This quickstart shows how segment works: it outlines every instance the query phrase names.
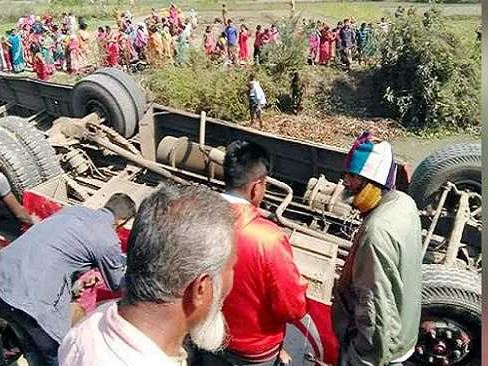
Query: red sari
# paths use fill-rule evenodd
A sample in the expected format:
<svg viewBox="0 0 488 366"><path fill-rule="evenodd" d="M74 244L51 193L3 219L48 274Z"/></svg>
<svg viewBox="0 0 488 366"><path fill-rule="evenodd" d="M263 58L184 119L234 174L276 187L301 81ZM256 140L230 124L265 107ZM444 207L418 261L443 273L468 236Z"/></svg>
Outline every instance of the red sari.
<svg viewBox="0 0 488 366"><path fill-rule="evenodd" d="M242 62L247 60L249 56L248 43L249 34L247 30L246 30L239 32L239 37L238 41L239 45L239 58Z"/></svg>
<svg viewBox="0 0 488 366"><path fill-rule="evenodd" d="M211 56L215 52L216 42L211 32L209 33L206 32L204 35L203 39L204 41L204 51L207 56Z"/></svg>
<svg viewBox="0 0 488 366"><path fill-rule="evenodd" d="M118 39L118 37L116 34L112 34L108 37L107 42L107 62L108 66L116 66L119 64L120 50Z"/></svg>
<svg viewBox="0 0 488 366"><path fill-rule="evenodd" d="M47 64L43 58L40 52L39 52L34 55L33 56L33 68L37 75L38 79L45 81L48 80L50 75Z"/></svg>
<svg viewBox="0 0 488 366"><path fill-rule="evenodd" d="M321 29L320 34L320 43L319 60L319 64L323 65L327 65L332 55L331 52L331 45L333 38L334 38L332 33L329 29L328 27L325 27Z"/></svg>

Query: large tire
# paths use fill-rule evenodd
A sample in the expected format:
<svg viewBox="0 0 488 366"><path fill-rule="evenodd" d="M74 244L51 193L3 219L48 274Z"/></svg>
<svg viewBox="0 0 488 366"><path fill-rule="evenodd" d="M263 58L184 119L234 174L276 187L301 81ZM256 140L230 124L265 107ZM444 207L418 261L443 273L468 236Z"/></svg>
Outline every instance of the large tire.
<svg viewBox="0 0 488 366"><path fill-rule="evenodd" d="M137 109L130 95L124 87L111 77L103 74L93 74L81 80L74 88L72 95L72 104L73 112L75 117L83 117L93 112L97 112L100 116L105 118L107 123L123 136L129 138L133 136L136 130L138 119Z"/></svg>
<svg viewBox="0 0 488 366"><path fill-rule="evenodd" d="M42 133L23 118L16 116L9 116L5 118L0 118L0 129L8 131L14 134L17 141L27 150L34 160L38 167L43 180L47 180L63 173L55 152Z"/></svg>
<svg viewBox="0 0 488 366"><path fill-rule="evenodd" d="M7 178L11 186L12 191L19 199L23 192L23 191L36 185L41 183L41 176L38 167L32 158L22 145L11 135L11 133L4 130L0 130L0 170Z"/></svg>
<svg viewBox="0 0 488 366"><path fill-rule="evenodd" d="M475 272L438 265L423 265L422 313L422 320L419 341L414 359L420 364L442 364L443 356L452 366L469 365L479 365L481 354L481 319L482 305L481 276ZM460 338L460 329L467 334L470 341L468 349L464 349L464 346L455 346L456 339ZM426 333L424 329L435 329L435 336ZM433 358L435 362L429 362L429 357ZM461 356L455 356L456 349ZM433 323L436 327L430 328ZM422 347L420 354L419 353L419 347Z"/></svg>
<svg viewBox="0 0 488 366"><path fill-rule="evenodd" d="M137 110L138 120L142 119L147 108L146 98L141 89L134 79L127 73L115 68L104 68L95 72L95 74L101 74L106 75L112 78L118 82L130 95Z"/></svg>
<svg viewBox="0 0 488 366"><path fill-rule="evenodd" d="M444 184L448 181L455 184L461 189L469 189L476 192L481 193L481 144L457 144L449 146L438 151L424 159L416 169L413 175L409 189L409 193L416 202L419 209L423 209L431 204L436 195Z"/></svg>

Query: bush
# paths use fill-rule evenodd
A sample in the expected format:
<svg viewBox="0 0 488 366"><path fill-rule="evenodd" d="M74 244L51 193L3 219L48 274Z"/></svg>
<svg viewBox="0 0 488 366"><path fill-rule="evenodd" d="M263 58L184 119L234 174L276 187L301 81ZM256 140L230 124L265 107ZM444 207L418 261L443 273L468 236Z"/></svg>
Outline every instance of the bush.
<svg viewBox="0 0 488 366"><path fill-rule="evenodd" d="M146 83L147 88L156 96L154 100L162 104L191 111L195 113L206 111L209 116L236 122L246 120L249 114L248 109L248 89L249 77L252 71L259 80L268 100L268 105L275 106L279 93L279 85L261 68L246 68L228 67L211 63L200 51L192 50L189 64L181 66L170 66L163 69L152 70Z"/></svg>
<svg viewBox="0 0 488 366"><path fill-rule="evenodd" d="M280 35L280 42L276 44L269 44L263 47L263 59L268 72L275 75L281 75L284 73L291 73L299 70L303 68L306 60L307 42L305 30L300 29L299 24L301 17L299 14L283 21L277 25Z"/></svg>
<svg viewBox="0 0 488 366"><path fill-rule="evenodd" d="M383 101L397 120L410 129L446 129L454 130L471 128L480 125L480 109L481 73L480 50L473 52L473 44L465 44L458 35L447 28L444 23L444 19L437 10L431 9L423 16L408 16L397 19L381 47L381 67L377 72Z"/></svg>

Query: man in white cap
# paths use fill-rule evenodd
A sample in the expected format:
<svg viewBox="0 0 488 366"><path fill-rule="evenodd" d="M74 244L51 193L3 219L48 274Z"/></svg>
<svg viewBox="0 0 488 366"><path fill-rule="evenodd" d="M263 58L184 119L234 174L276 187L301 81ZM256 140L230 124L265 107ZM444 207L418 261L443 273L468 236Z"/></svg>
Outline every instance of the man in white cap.
<svg viewBox="0 0 488 366"><path fill-rule="evenodd" d="M391 146L386 142L374 144L369 133L363 133L355 142L346 159L345 186L354 196L354 205L363 215L363 223L355 238L340 279L335 289L333 308L333 325L341 346L340 365L363 366L401 365L413 354L416 343L421 311L421 288L422 272L421 225L416 206L413 200L407 195L394 189L396 169Z"/></svg>

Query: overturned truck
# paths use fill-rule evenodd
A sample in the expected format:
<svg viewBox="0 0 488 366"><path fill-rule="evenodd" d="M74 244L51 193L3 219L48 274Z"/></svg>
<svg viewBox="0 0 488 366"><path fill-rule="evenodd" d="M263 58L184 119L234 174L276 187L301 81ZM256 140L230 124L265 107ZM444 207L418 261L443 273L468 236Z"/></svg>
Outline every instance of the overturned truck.
<svg viewBox="0 0 488 366"><path fill-rule="evenodd" d="M14 191L30 212L44 218L64 206L77 205L98 208L115 192L128 193L138 204L161 184L204 184L216 190L223 190L222 165L226 144L236 139L252 140L264 146L271 154L273 170L263 206L264 212L290 236L296 263L309 282L308 297L318 304L331 304L334 281L339 275L361 219L346 197L341 179L345 151L324 145L275 136L231 123L148 103L138 86L128 75L113 69L103 69L83 79L73 87L8 76L0 77L0 169L8 178ZM423 271L422 316L415 353L408 362L417 365L481 365L481 146L476 144L450 145L426 158L410 177L407 164L398 161L397 189L408 192L416 201L422 222L424 261ZM288 326L285 348L292 354L295 365L323 365L334 362L330 348L335 346L321 333L329 319L310 313L298 324ZM8 324L1 323L2 355L8 364L18 358L22 350ZM13 239L15 235L4 211L0 219L0 238Z"/></svg>

